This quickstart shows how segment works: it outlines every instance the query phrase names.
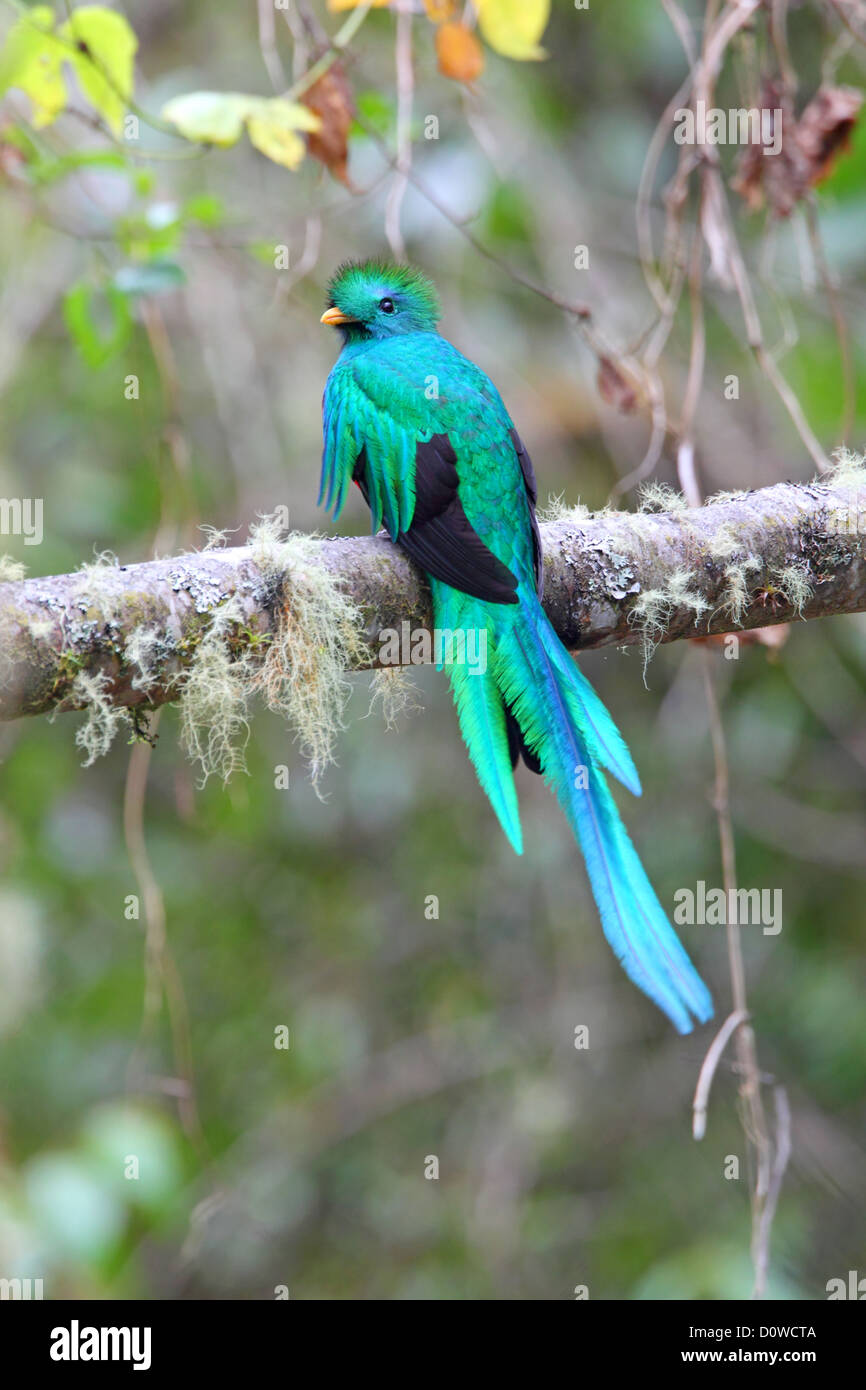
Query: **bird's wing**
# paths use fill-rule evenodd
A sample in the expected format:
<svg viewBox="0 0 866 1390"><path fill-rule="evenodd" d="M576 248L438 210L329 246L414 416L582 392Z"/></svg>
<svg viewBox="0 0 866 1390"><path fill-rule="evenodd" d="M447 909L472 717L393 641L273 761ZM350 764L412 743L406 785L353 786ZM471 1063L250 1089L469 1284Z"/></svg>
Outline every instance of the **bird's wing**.
<svg viewBox="0 0 866 1390"><path fill-rule="evenodd" d="M533 554L537 594L541 597L543 589L543 555L541 539L536 513L537 497L537 486L531 458L516 430L512 428L510 434L520 466L527 498L532 530Z"/></svg>
<svg viewBox="0 0 866 1390"><path fill-rule="evenodd" d="M458 495L457 457L448 435L439 434L417 444L415 476L416 504L411 526L397 535L398 542L415 561L430 574L464 593L489 602L517 603L517 579L481 539L470 523Z"/></svg>
<svg viewBox="0 0 866 1390"><path fill-rule="evenodd" d="M495 603L516 603L517 578L478 535L468 519L459 496L458 454L450 434L440 429L453 416L453 407L442 410L442 397L427 398L423 375L392 360L386 362L364 355L339 366L330 376L324 399L324 451L320 499L339 516L350 480L356 480L370 507L373 531L384 525L389 534L426 572L471 596Z"/></svg>
<svg viewBox="0 0 866 1390"><path fill-rule="evenodd" d="M384 525L393 540L411 524L415 506L415 451L418 439L430 438L432 431L422 392L415 392L405 374L380 363L371 365L358 358L338 363L330 375L323 400L324 453L319 501L339 517L350 481L354 478L362 487L370 507L374 532Z"/></svg>

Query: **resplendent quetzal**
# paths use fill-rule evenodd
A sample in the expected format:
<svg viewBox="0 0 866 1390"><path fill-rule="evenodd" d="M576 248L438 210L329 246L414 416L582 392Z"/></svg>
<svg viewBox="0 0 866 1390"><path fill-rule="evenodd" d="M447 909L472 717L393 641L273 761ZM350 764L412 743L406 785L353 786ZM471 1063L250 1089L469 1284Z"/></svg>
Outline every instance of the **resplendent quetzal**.
<svg viewBox="0 0 866 1390"><path fill-rule="evenodd" d="M341 266L330 283L329 306L321 322L338 327L344 344L327 382L323 403L324 450L320 502L340 514L350 481L356 481L370 508L374 533L382 527L428 575L436 629L486 632L488 663L481 675L460 662L447 665L462 733L481 782L515 851L523 851L513 772L519 757L552 786L580 843L606 936L631 979L666 1012L681 1033L712 1016L711 997L672 929L627 834L605 780L604 768L635 794L640 794L639 777L623 740L605 708L556 635L541 606L542 553L535 513L536 487L530 458L492 381L437 333L439 307L433 286L413 268L371 261Z"/></svg>

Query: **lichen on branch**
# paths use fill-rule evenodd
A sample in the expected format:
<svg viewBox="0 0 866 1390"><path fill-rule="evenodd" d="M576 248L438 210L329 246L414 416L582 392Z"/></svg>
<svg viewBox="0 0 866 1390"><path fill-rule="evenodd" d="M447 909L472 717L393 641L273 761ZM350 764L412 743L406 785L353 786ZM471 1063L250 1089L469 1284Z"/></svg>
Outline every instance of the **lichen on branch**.
<svg viewBox="0 0 866 1390"><path fill-rule="evenodd" d="M90 762L125 724L135 737L146 733L144 715L168 701L180 704L184 744L207 776L227 777L243 767L243 750L256 697L289 722L316 779L332 760L336 737L344 724L349 671L379 668L380 635L408 626L403 651L419 650L411 635L430 626L430 597L426 582L401 551L385 538L332 538L282 533L272 517L252 527L247 545L232 548L217 534L202 551L125 567L108 554L70 575L23 579L15 568L0 570L0 719L81 708L88 714L77 739ZM679 496L654 487L637 513L554 505L542 527L545 556L545 608L570 650L641 643L647 660L657 643L866 610L866 471L861 458L843 452L833 473L811 483L784 483L756 491L719 495L700 508L688 509Z"/></svg>

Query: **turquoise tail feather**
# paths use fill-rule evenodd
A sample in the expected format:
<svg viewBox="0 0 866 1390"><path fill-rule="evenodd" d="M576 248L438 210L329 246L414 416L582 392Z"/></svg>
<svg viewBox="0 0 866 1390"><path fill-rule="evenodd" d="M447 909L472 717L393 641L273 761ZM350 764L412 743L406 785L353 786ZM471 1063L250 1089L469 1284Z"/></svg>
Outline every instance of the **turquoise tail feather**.
<svg viewBox="0 0 866 1390"><path fill-rule="evenodd" d="M490 674L468 674L465 667L452 666L449 672L462 733L480 781L512 846L518 854L522 854L523 848L517 796L507 738L505 712L498 687Z"/></svg>
<svg viewBox="0 0 866 1390"><path fill-rule="evenodd" d="M563 697L578 728L588 729L594 742L597 755L603 766L637 797L642 794L639 776L628 749L615 723L592 687L560 642L542 611L541 618L545 626L548 639L545 650L562 678L561 686Z"/></svg>
<svg viewBox="0 0 866 1390"><path fill-rule="evenodd" d="M459 666L449 668L463 734L480 778L512 843L519 852L520 830L505 724L504 705L514 713L528 748L538 757L546 781L552 787L582 848L604 932L628 976L666 1013L680 1033L690 1032L694 1021L705 1022L713 1013L711 997L670 924L627 833L601 769L606 769L639 795L639 778L625 744L604 706L559 641L534 593L521 592L520 604L508 607L477 604L478 621L491 628L491 663L486 675L471 675Z"/></svg>
<svg viewBox="0 0 866 1390"><path fill-rule="evenodd" d="M476 772L508 839L517 853L522 855L523 847L517 795L507 736L505 711L499 688L490 669L480 670L458 661L447 667L462 734ZM434 581L433 587L437 631L466 631L470 627L487 634L485 651L494 647L495 635L487 616L486 606ZM472 606L472 624L465 622L467 604Z"/></svg>

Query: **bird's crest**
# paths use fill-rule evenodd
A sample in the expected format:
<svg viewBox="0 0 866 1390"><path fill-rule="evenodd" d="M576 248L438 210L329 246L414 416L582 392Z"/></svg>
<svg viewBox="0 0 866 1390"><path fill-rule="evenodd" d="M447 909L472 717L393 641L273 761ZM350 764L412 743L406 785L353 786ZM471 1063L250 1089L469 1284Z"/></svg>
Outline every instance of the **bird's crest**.
<svg viewBox="0 0 866 1390"><path fill-rule="evenodd" d="M405 295L410 299L424 317L429 317L433 323L438 322L441 312L439 301L434 287L428 278L416 268L380 259L369 259L364 261L350 260L339 266L328 284L328 303L333 307L337 302L351 297L353 292L374 285Z"/></svg>

